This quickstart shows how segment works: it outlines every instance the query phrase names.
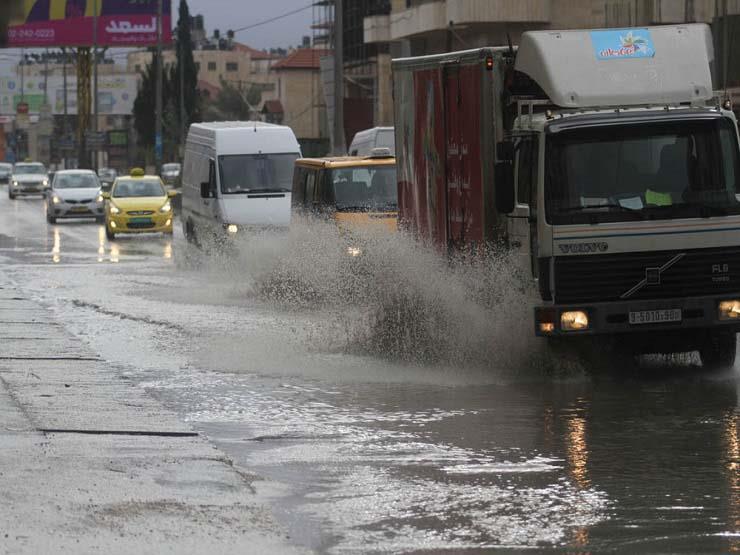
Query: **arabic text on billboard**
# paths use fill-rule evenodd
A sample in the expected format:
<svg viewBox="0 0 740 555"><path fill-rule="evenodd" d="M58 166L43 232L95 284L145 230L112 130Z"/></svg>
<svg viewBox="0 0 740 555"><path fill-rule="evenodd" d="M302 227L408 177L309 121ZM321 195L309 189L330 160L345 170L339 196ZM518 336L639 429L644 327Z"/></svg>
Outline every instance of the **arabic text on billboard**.
<svg viewBox="0 0 740 555"><path fill-rule="evenodd" d="M24 4L23 19L12 23L8 31L8 47L91 46L96 42L95 29L97 27L97 44L103 46L143 46L157 44L157 0L23 0ZM171 42L171 0L163 0L162 36L165 43Z"/></svg>

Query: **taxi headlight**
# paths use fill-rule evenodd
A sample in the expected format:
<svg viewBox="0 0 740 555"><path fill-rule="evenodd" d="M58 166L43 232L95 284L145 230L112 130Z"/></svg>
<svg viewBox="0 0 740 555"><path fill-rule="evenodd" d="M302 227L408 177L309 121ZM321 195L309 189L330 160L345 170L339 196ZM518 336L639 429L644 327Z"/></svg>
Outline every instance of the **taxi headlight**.
<svg viewBox="0 0 740 555"><path fill-rule="evenodd" d="M357 257L361 255L362 255L362 249L358 247L350 246L348 247L347 248L347 254L352 257Z"/></svg>
<svg viewBox="0 0 740 555"><path fill-rule="evenodd" d="M118 214L121 212L119 208L113 204L110 205L110 210L111 214Z"/></svg>
<svg viewBox="0 0 740 555"><path fill-rule="evenodd" d="M226 228L228 233L232 234L236 234L238 231L238 226L234 224L228 224Z"/></svg>
<svg viewBox="0 0 740 555"><path fill-rule="evenodd" d="M720 302L718 307L719 317L720 320L729 320L740 319L740 300L726 300Z"/></svg>
<svg viewBox="0 0 740 555"><path fill-rule="evenodd" d="M171 211L172 209L171 203L168 201L160 208L160 212L163 213L167 213Z"/></svg>
<svg viewBox="0 0 740 555"><path fill-rule="evenodd" d="M589 326L589 321L587 313L583 311L566 311L561 314L561 329L565 331L578 331L587 329Z"/></svg>
<svg viewBox="0 0 740 555"><path fill-rule="evenodd" d="M58 196L54 195L52 199L53 204L58 204L62 202L62 201Z"/></svg>

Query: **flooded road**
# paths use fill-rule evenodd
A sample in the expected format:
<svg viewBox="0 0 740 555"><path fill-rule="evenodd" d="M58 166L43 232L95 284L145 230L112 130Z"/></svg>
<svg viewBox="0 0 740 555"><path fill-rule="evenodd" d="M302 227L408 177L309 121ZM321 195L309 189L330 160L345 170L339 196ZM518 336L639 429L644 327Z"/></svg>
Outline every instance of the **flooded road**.
<svg viewBox="0 0 740 555"><path fill-rule="evenodd" d="M642 360L638 366L586 368L577 361L553 361L531 335L526 295L505 272L482 284L478 276L453 273L408 245L392 246L362 271L347 270L343 257L317 254L317 249L333 250L325 230L299 229L298 234L249 244L227 258L206 255L186 244L177 225L175 237L141 236L106 241L103 227L90 222L46 223L41 199L10 201L0 190L0 254L5 272L24 293L51 307L73 332L226 452L239 468L262 477L254 485L297 544L322 552L467 552L496 548L536 548L575 552L614 550L636 552L740 552L740 379L738 372L704 373L693 356ZM437 334L407 333L402 326L378 329L394 319L373 309L392 306L401 294L418 300L418 314ZM482 285L473 300L463 294L457 278ZM447 362L431 363L439 349L454 353Z"/></svg>

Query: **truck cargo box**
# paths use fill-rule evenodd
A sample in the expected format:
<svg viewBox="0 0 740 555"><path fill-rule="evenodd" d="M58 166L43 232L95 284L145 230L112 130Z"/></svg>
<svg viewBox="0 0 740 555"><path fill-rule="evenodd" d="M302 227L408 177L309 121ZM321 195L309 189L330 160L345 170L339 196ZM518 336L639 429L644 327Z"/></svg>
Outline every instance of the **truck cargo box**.
<svg viewBox="0 0 740 555"><path fill-rule="evenodd" d="M495 209L492 187L496 143L502 139L493 135L503 126L494 124L501 116L499 98L508 48L485 48L449 54L393 60L393 71L395 107L395 130L399 187L399 218L401 223L420 237L444 248L467 246L473 249L494 238L499 219Z"/></svg>

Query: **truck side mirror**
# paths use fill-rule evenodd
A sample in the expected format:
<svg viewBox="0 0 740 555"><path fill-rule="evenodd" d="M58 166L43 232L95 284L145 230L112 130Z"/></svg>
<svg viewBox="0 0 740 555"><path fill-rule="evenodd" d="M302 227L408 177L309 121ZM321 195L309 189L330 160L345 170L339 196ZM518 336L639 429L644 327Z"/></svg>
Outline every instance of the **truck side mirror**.
<svg viewBox="0 0 740 555"><path fill-rule="evenodd" d="M211 191L210 182L202 182L200 186L200 192L201 198L207 199L206 198L211 198Z"/></svg>
<svg viewBox="0 0 740 555"><path fill-rule="evenodd" d="M495 198L497 211L502 214L509 214L514 210L515 200L513 163L510 161L500 161L495 164Z"/></svg>

